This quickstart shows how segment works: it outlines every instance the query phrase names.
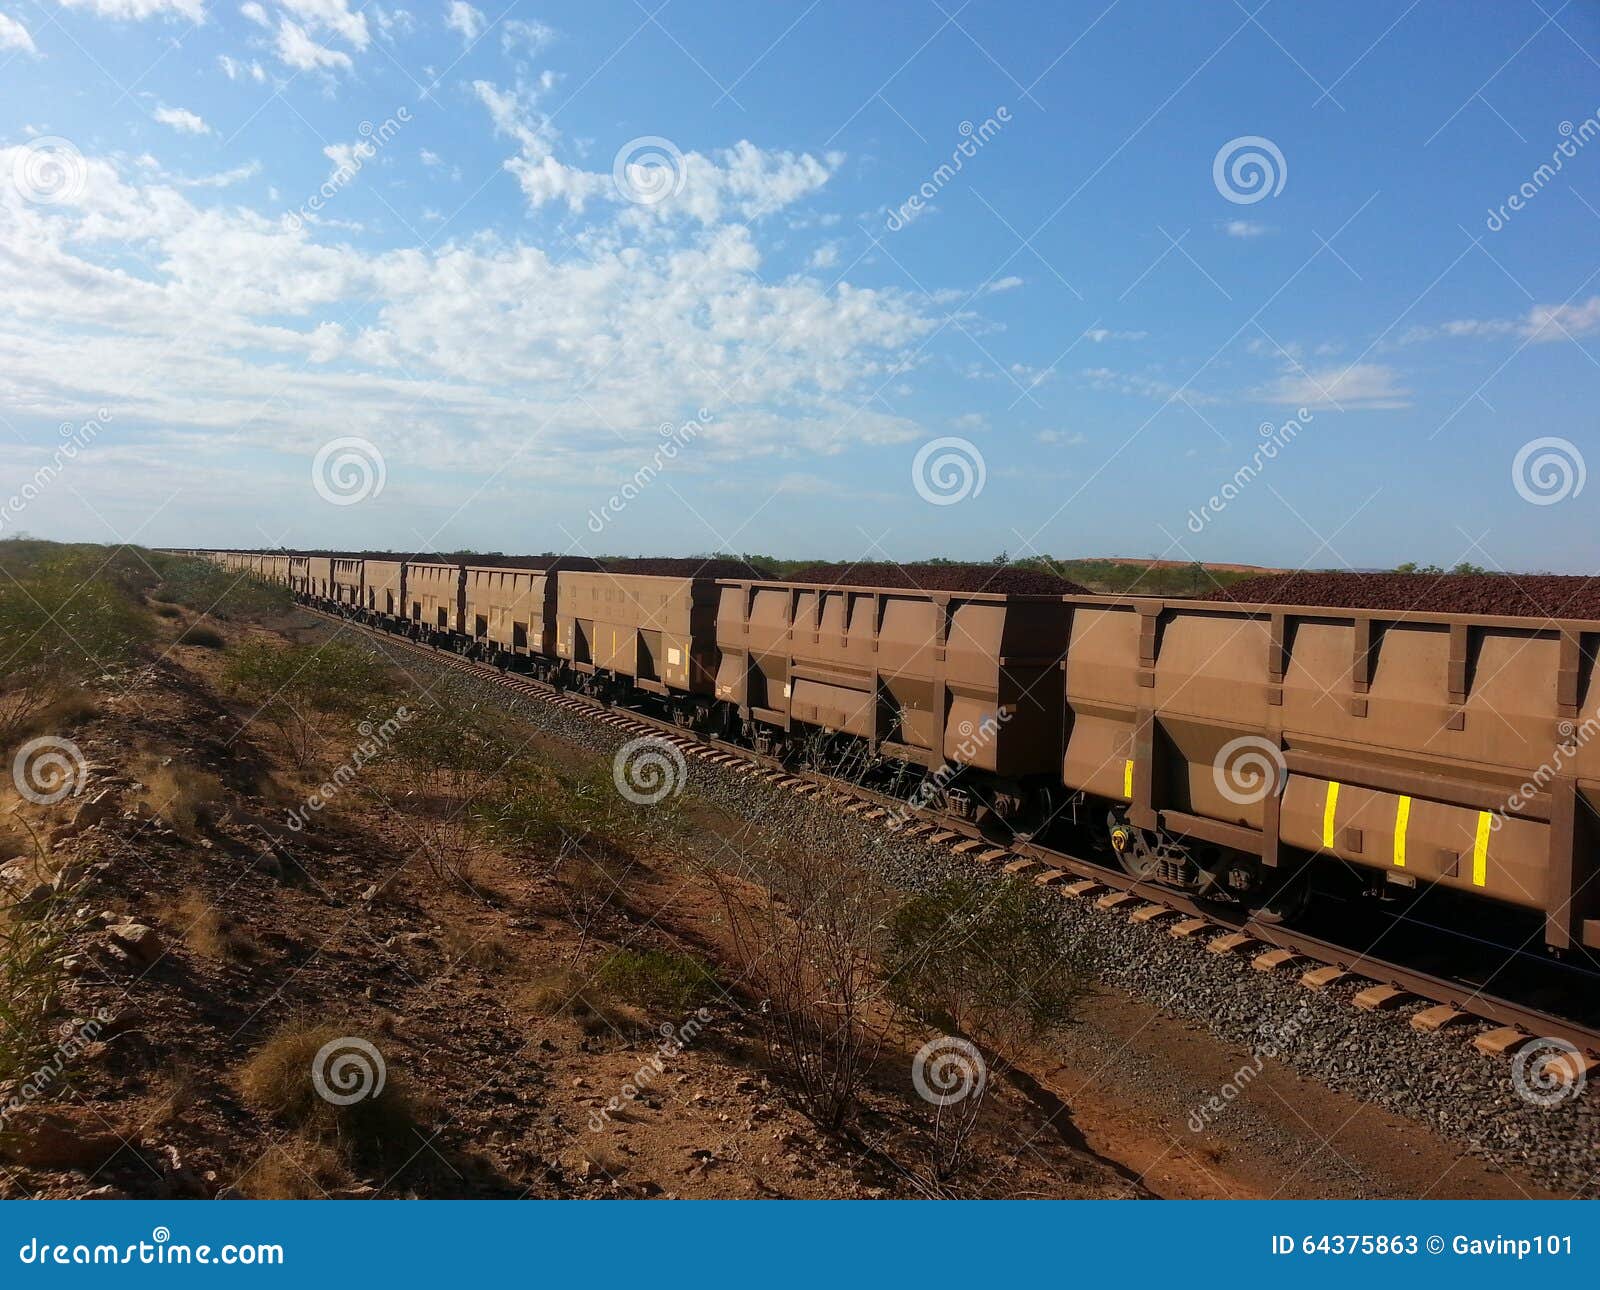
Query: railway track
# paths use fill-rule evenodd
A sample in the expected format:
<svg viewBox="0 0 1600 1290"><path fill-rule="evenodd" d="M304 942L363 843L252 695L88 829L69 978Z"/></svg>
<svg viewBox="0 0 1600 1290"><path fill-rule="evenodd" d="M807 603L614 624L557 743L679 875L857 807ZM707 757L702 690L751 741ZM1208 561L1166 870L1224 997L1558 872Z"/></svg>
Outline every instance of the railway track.
<svg viewBox="0 0 1600 1290"><path fill-rule="evenodd" d="M1025 877L1067 899L1093 902L1095 910L1145 923L1164 922L1173 937L1204 941L1209 953L1235 958L1260 972L1299 972L1302 987L1320 992L1337 983L1356 983L1353 1006L1373 1013L1426 1004L1410 1016L1411 1028L1424 1034L1481 1021L1493 1028L1475 1035L1471 1046L1487 1056L1509 1059L1534 1039L1559 1039L1577 1051L1552 1058L1545 1068L1547 1076L1571 1085L1600 1069L1600 1029L1488 992L1471 984L1418 970L1307 933L1200 902L1172 889L1144 882L1102 864L1035 843L1000 842L985 836L978 825L930 811L843 779L815 771L789 770L773 759L729 741L702 736L656 716L575 693L313 607L296 606L308 615L352 628L508 690L533 697L627 733L656 735L669 741L686 756L758 778L774 786L832 801L843 811L906 837L937 845L988 869Z"/></svg>

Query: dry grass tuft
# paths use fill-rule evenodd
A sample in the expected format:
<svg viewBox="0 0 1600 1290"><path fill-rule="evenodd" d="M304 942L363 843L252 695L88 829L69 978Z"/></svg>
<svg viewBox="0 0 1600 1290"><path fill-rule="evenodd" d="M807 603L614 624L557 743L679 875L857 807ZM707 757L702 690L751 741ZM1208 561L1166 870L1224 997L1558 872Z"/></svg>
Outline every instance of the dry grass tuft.
<svg viewBox="0 0 1600 1290"><path fill-rule="evenodd" d="M586 1035L614 1034L634 1026L634 1019L623 1010L591 979L570 969L560 968L547 973L534 980L521 997L522 1004L533 1016L547 1018L564 1017L575 1020Z"/></svg>
<svg viewBox="0 0 1600 1290"><path fill-rule="evenodd" d="M192 833L201 821L208 818L224 795L223 787L217 777L174 764L156 764L139 774L144 787L138 798L141 803L181 833Z"/></svg>
<svg viewBox="0 0 1600 1290"><path fill-rule="evenodd" d="M183 939L190 949L207 958L231 961L250 960L260 955L260 945L231 918L225 915L198 891L190 891L179 901L169 907L164 921L181 929Z"/></svg>
<svg viewBox="0 0 1600 1290"><path fill-rule="evenodd" d="M238 1084L247 1103L291 1125L309 1139L336 1147L348 1161L379 1167L399 1167L414 1158L423 1139L419 1126L430 1109L413 1095L398 1071L383 1061L383 1086L375 1095L374 1062L360 1047L360 1026L293 1022L281 1029L255 1052L241 1071ZM367 1094L345 1105L329 1100L317 1086L313 1070L321 1072L324 1088L341 1097L362 1089Z"/></svg>
<svg viewBox="0 0 1600 1290"><path fill-rule="evenodd" d="M336 1149L326 1143L302 1137L290 1137L271 1146L238 1180L236 1188L245 1198L264 1200L322 1200L328 1193L350 1186L354 1180L346 1161Z"/></svg>

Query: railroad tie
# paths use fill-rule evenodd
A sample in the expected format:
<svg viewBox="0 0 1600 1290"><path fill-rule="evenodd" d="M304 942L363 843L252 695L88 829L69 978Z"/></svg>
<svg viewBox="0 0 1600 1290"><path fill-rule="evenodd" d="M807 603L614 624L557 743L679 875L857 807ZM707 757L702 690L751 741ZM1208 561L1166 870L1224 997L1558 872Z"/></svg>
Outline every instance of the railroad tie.
<svg viewBox="0 0 1600 1290"><path fill-rule="evenodd" d="M1273 948L1258 954L1252 961L1252 966L1256 971L1271 972L1286 966L1291 966L1302 960L1303 956L1294 951L1282 948Z"/></svg>
<svg viewBox="0 0 1600 1290"><path fill-rule="evenodd" d="M1482 1054L1492 1057L1505 1057L1514 1053L1533 1039L1532 1035L1516 1026L1502 1026L1475 1036L1472 1041L1473 1047Z"/></svg>
<svg viewBox="0 0 1600 1290"><path fill-rule="evenodd" d="M1091 879L1080 879L1059 889L1064 894L1075 898L1084 897L1103 889L1103 885Z"/></svg>
<svg viewBox="0 0 1600 1290"><path fill-rule="evenodd" d="M1309 970L1300 977L1300 984L1306 988L1320 992L1334 984L1350 979L1351 973L1338 966L1324 966Z"/></svg>
<svg viewBox="0 0 1600 1290"><path fill-rule="evenodd" d="M1133 893L1125 891L1111 891L1095 901L1095 908L1104 911L1119 909L1141 899Z"/></svg>
<svg viewBox="0 0 1600 1290"><path fill-rule="evenodd" d="M1413 1015L1410 1019L1411 1026L1420 1032L1431 1033L1471 1019L1470 1014L1448 1003L1444 1003L1425 1009Z"/></svg>
<svg viewBox="0 0 1600 1290"><path fill-rule="evenodd" d="M1364 1011L1372 1012L1392 1010L1415 996L1389 983L1380 983L1369 987L1359 992L1353 999L1354 1006Z"/></svg>
<svg viewBox="0 0 1600 1290"><path fill-rule="evenodd" d="M1169 929L1169 935L1178 939L1192 939L1210 930L1212 925L1205 919L1191 916L1175 924Z"/></svg>
<svg viewBox="0 0 1600 1290"><path fill-rule="evenodd" d="M1259 943L1257 939L1245 933L1235 932L1220 936L1210 941L1207 945L1208 952L1214 955L1227 955L1243 951Z"/></svg>

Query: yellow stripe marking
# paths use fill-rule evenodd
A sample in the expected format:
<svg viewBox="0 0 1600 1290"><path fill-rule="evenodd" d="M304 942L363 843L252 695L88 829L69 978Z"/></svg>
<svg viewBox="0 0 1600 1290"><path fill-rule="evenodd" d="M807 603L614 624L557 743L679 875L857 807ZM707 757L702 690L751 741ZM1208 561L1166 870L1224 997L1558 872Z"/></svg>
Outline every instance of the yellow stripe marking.
<svg viewBox="0 0 1600 1290"><path fill-rule="evenodd" d="M1406 836L1412 799L1408 796L1403 795L1398 798L1394 834L1393 862L1396 867L1406 867Z"/></svg>
<svg viewBox="0 0 1600 1290"><path fill-rule="evenodd" d="M1478 821L1473 856L1473 864L1472 881L1474 886L1481 887L1486 886L1487 852L1493 814L1489 811L1480 811Z"/></svg>
<svg viewBox="0 0 1600 1290"><path fill-rule="evenodd" d="M1135 766L1133 759L1125 760L1124 775L1124 796L1131 800L1133 796L1134 770Z"/></svg>
<svg viewBox="0 0 1600 1290"><path fill-rule="evenodd" d="M1338 781L1329 781L1326 794L1323 822L1323 846L1330 850L1334 848L1335 816L1340 786Z"/></svg>

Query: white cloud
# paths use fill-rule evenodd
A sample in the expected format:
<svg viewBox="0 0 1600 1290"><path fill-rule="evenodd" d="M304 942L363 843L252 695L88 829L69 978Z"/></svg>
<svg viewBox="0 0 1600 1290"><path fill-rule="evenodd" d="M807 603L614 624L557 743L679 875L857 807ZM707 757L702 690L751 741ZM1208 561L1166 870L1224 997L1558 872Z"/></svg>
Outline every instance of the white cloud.
<svg viewBox="0 0 1600 1290"><path fill-rule="evenodd" d="M442 160L437 154L425 148L420 150L419 154L419 158L424 165L430 167L436 167L442 164Z"/></svg>
<svg viewBox="0 0 1600 1290"><path fill-rule="evenodd" d="M540 22L509 19L501 23L501 41L503 50L509 53L520 47L529 54L537 53L553 41L556 33L553 29ZM478 19L481 23L482 15L478 14Z"/></svg>
<svg viewBox="0 0 1600 1290"><path fill-rule="evenodd" d="M239 12L248 20L264 28L270 29L271 21L264 7L255 0L248 0L240 6Z"/></svg>
<svg viewBox="0 0 1600 1290"><path fill-rule="evenodd" d="M485 28L485 17L482 12L463 0L451 0L445 23L446 27L461 34L464 40L469 43L475 40Z"/></svg>
<svg viewBox="0 0 1600 1290"><path fill-rule="evenodd" d="M828 269L837 265L839 257L838 247L837 243L827 243L815 249L808 261L809 267L816 269Z"/></svg>
<svg viewBox="0 0 1600 1290"><path fill-rule="evenodd" d="M1553 341L1584 335L1600 327L1600 295L1596 295L1581 304L1539 305L1531 309L1524 324L1531 339L1537 341Z"/></svg>
<svg viewBox="0 0 1600 1290"><path fill-rule="evenodd" d="M142 20L155 16L167 16L184 18L197 23L204 21L204 0L57 0L65 8L88 8L99 16L119 20Z"/></svg>
<svg viewBox="0 0 1600 1290"><path fill-rule="evenodd" d="M1253 221L1241 219L1226 222L1224 229L1228 236L1241 239L1251 239L1262 236L1271 231L1267 225Z"/></svg>
<svg viewBox="0 0 1600 1290"><path fill-rule="evenodd" d="M300 25L286 18L281 18L274 45L280 58L287 66L301 71L328 70L336 68L350 69L353 65L350 57L341 51L333 50L314 41Z"/></svg>
<svg viewBox="0 0 1600 1290"><path fill-rule="evenodd" d="M157 107L153 114L155 120L179 132L199 135L212 133L211 128L200 116L186 109L173 107Z"/></svg>
<svg viewBox="0 0 1600 1290"><path fill-rule="evenodd" d="M374 4L370 8L381 38L391 41L397 36L408 36L416 30L416 23L411 13L404 9L386 10L381 5Z"/></svg>
<svg viewBox="0 0 1600 1290"><path fill-rule="evenodd" d="M0 50L9 49L16 49L37 55L37 49L29 32L23 24L4 13L0 13Z"/></svg>
<svg viewBox="0 0 1600 1290"><path fill-rule="evenodd" d="M1266 401L1278 404L1311 408L1372 409L1395 409L1410 406L1410 392L1399 385L1399 377L1393 368L1381 364L1359 363L1341 367L1287 372L1259 393Z"/></svg>
<svg viewBox="0 0 1600 1290"><path fill-rule="evenodd" d="M1087 441L1087 437L1081 432L1069 432L1052 429L1038 431L1035 437L1040 444L1050 446L1071 447L1084 445Z"/></svg>
<svg viewBox="0 0 1600 1290"><path fill-rule="evenodd" d="M677 153L666 160L678 178L671 195L650 204L630 201L609 172L592 172L558 161L552 153L560 135L546 117L535 109L539 92L521 84L511 91L482 80L473 83L474 92L489 112L497 131L518 141L520 154L507 160L504 167L518 179L531 209L564 202L572 213L582 212L592 200L619 203L634 224L669 223L677 218L709 226L732 216L749 222L771 214L819 190L843 160L842 154L830 153L820 160L807 153L767 152L744 140L709 157L694 151ZM643 173L642 164L629 173Z"/></svg>
<svg viewBox="0 0 1600 1290"><path fill-rule="evenodd" d="M1016 289L1024 285L1024 281L1020 276L1011 275L997 280L988 284L984 289L986 294L996 294Z"/></svg>
<svg viewBox="0 0 1600 1290"><path fill-rule="evenodd" d="M1407 344L1442 338L1518 336L1531 343L1553 342L1583 336L1600 328L1600 294L1577 304L1535 305L1523 317L1516 319L1457 319L1434 325L1414 327L1402 335L1400 343Z"/></svg>
<svg viewBox="0 0 1600 1290"><path fill-rule="evenodd" d="M301 20L309 32L316 33L324 32L337 36L358 51L364 51L371 41L365 14L350 12L347 0L278 0L282 7Z"/></svg>
<svg viewBox="0 0 1600 1290"><path fill-rule="evenodd" d="M85 404L116 406L120 427L165 438L148 453L180 458L201 442L212 459L246 448L308 453L333 433L364 434L395 461L428 462L430 471L506 471L508 479L614 479L630 473L673 403L714 412L696 445L701 469L757 456L803 461L862 443L911 443L920 427L871 403L870 394L902 373L938 322L912 293L772 276L734 198L724 202L734 223L639 228L607 206L608 223L550 246L481 233L467 243L367 252L240 202L198 208L172 179L90 155L81 199L41 208L0 185L0 247L12 269L0 277L0 395L17 414L58 420ZM0 174L10 173L18 149L2 148Z"/></svg>
<svg viewBox="0 0 1600 1290"><path fill-rule="evenodd" d="M1103 328L1091 328L1083 333L1084 337L1097 344L1102 343L1107 340L1140 340L1146 338L1148 333L1142 330L1134 331L1121 331Z"/></svg>
<svg viewBox="0 0 1600 1290"><path fill-rule="evenodd" d="M240 166L210 175L193 178L173 178L180 187L195 188L225 188L254 177L260 173L262 168L260 162L252 160Z"/></svg>

